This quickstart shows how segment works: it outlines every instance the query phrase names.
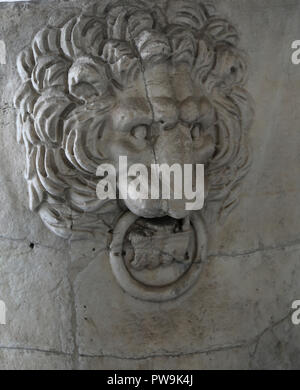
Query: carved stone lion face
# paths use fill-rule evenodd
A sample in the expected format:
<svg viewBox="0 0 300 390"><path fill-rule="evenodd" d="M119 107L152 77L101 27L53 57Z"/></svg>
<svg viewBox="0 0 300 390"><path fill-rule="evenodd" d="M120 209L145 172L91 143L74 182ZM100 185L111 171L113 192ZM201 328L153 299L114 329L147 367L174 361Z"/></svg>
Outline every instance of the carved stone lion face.
<svg viewBox="0 0 300 390"><path fill-rule="evenodd" d="M128 2L112 1L105 7L97 2L87 9L62 9L49 19L48 25L36 35L31 44L19 55L18 68L22 84L15 101L18 112L17 124L19 140L26 144L27 177L31 210L39 212L46 225L57 234L66 238L85 238L90 235L105 234L113 227L118 234L112 237L111 261L113 270L123 288L141 299L158 300L170 299L181 294L190 286L198 272L197 264L205 259L205 214L212 202L219 205L219 214L228 213L236 203L238 183L248 171L249 157L246 136L252 117L251 99L243 87L246 75L245 57L237 47L238 37L235 28L201 0L172 0L162 7L150 1L132 1ZM120 156L128 156L128 165L141 163L149 167L153 164L205 164L206 182L206 203L204 213L190 213L185 210L186 200L146 200L102 201L97 198L96 187L99 180L96 175L97 166L108 161L116 166ZM174 290L166 286L177 285ZM119 185L119 192L126 190Z"/></svg>

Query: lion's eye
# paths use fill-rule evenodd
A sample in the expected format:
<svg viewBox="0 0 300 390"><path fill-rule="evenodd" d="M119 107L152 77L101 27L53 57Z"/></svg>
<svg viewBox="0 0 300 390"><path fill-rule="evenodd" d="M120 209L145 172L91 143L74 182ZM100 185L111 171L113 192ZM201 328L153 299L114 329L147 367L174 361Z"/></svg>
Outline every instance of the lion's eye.
<svg viewBox="0 0 300 390"><path fill-rule="evenodd" d="M142 140L146 139L148 131L147 130L147 126L145 125L140 125L134 128L133 128L131 132L134 137L140 140Z"/></svg>
<svg viewBox="0 0 300 390"><path fill-rule="evenodd" d="M191 130L191 136L194 141L196 141L200 139L202 130L202 126L200 124L196 124L196 126L195 124Z"/></svg>

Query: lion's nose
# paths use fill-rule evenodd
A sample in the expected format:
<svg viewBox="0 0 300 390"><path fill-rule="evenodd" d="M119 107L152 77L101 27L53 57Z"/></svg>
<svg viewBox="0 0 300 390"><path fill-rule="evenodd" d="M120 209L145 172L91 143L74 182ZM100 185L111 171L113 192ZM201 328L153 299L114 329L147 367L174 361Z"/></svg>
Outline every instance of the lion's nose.
<svg viewBox="0 0 300 390"><path fill-rule="evenodd" d="M177 123L179 119L179 111L176 103L173 99L165 97L161 97L157 98L151 99L154 117L154 122L158 124L161 129L166 130L173 128Z"/></svg>
<svg viewBox="0 0 300 390"><path fill-rule="evenodd" d="M171 167L174 164L180 164L183 168L184 164L193 164L193 141L191 137L189 129L185 126L179 123L177 123L172 129L172 131L161 131L155 141L154 148L155 155L157 164L166 164Z"/></svg>
<svg viewBox="0 0 300 390"><path fill-rule="evenodd" d="M183 185L185 180L185 165L189 164L194 166L193 147L193 142L187 128L178 123L169 131L162 131L157 138L154 147L154 151L157 165L161 167L165 165L169 168L171 173L170 190L170 200L162 200L162 208L165 213L170 216L177 219L185 218L189 213L186 209L186 204L187 200L185 196ZM178 185L181 187L177 195ZM180 192L181 196L177 196Z"/></svg>

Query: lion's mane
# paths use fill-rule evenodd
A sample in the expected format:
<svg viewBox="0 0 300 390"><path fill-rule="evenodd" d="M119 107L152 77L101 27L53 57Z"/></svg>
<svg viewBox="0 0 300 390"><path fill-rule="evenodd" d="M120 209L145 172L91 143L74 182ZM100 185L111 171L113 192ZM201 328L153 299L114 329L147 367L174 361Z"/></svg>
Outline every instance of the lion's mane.
<svg viewBox="0 0 300 390"><path fill-rule="evenodd" d="M252 116L251 100L244 87L247 72L244 55L237 47L238 35L234 27L216 14L215 9L203 1L181 0L170 0L165 8L161 8L154 2L134 1L112 1L104 8L97 2L85 9L63 8L50 17L47 25L35 35L30 46L25 48L18 57L17 66L22 82L16 97L18 141L25 143L27 167L26 172L31 210L39 212L46 225L57 234L66 238L82 238L89 234L106 233L121 210L116 201L103 202L96 198L96 170L103 158L94 148L105 124L104 116L114 104L114 89L125 89L128 80L134 80L145 64L167 61L188 63L193 82L208 96L216 111L217 150L207 169L210 190L206 205L215 202L220 202L220 213L229 212L238 200L238 184L248 171L250 160L246 139ZM83 95L81 83L76 83L76 77L87 68Z"/></svg>

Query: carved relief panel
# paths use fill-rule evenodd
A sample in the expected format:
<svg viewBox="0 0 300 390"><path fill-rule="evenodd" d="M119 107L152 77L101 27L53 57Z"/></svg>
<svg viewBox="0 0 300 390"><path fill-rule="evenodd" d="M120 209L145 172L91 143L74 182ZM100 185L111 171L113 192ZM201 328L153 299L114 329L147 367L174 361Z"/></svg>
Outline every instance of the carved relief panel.
<svg viewBox="0 0 300 390"><path fill-rule="evenodd" d="M212 207L218 211L215 220L227 215L238 202L239 184L248 171L250 163L247 135L253 115L251 99L244 87L247 73L245 55L238 47L238 33L230 23L218 15L215 9L204 1L190 0L171 0L162 6L158 2L140 1L111 1L105 7L100 0L85 9L62 8L49 18L47 26L37 33L30 45L22 51L18 59L18 69L22 82L16 97L18 140L24 143L26 151L26 176L31 210L39 213L46 226L57 235L69 240L95 238L106 240L110 248L110 260L113 272L122 288L136 298L152 301L163 301L173 299L181 295L195 283L206 259L207 230L205 221ZM117 164L120 155L127 156L129 164L142 163L149 167L153 164L205 164L205 209L193 213L185 210L185 199L174 200L151 199L137 202L129 197L125 200L100 200L95 191L100 178L95 173L102 162ZM119 182L118 190L121 194L124 189Z"/></svg>

